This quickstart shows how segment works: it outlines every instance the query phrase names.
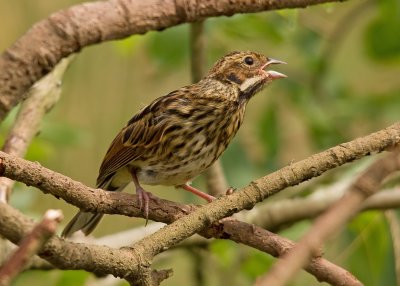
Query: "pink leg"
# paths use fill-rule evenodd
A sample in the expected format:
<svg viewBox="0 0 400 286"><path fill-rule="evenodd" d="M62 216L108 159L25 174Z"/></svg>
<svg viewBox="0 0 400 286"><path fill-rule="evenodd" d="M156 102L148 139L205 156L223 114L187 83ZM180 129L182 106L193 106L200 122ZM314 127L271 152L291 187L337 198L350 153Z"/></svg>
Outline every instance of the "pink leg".
<svg viewBox="0 0 400 286"><path fill-rule="evenodd" d="M144 216L146 220L146 226L148 221L149 207L149 200L155 197L152 193L148 192L145 191L142 187L139 182L135 171L134 170L130 170L131 174L136 190L137 200L139 204L139 208L144 212Z"/></svg>
<svg viewBox="0 0 400 286"><path fill-rule="evenodd" d="M209 202L210 202L216 199L214 197L199 190L187 184L183 184L185 185L178 186L185 190L190 192L204 199Z"/></svg>

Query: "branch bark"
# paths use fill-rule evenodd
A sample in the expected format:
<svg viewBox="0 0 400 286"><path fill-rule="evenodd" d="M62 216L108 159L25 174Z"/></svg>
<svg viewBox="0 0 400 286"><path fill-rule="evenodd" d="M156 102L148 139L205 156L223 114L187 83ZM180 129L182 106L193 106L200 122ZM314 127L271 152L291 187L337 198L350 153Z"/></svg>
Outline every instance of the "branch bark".
<svg viewBox="0 0 400 286"><path fill-rule="evenodd" d="M208 1L188 0L149 0L145 1L125 0L110 0L84 3L53 13L47 18L37 23L0 56L0 122L4 119L7 114L16 104L22 100L22 96L30 86L53 69L56 64L63 58L82 49L87 46L106 41L125 38L133 34L143 34L151 30L160 30L186 22L192 22L210 17L223 16L230 16L236 13L250 13L287 8L299 8L322 3L341 1L341 0L263 0L258 1L246 0L212 0Z"/></svg>
<svg viewBox="0 0 400 286"><path fill-rule="evenodd" d="M345 192L350 186L353 180L346 179L346 180L317 191L305 197L299 197L279 200L272 202L265 203L245 213L241 213L240 220L261 226L266 229L273 231L280 230L292 224L302 220L315 218L330 207L343 196ZM392 188L383 190L366 199L361 205L360 211L377 210L386 210L400 207L400 188Z"/></svg>
<svg viewBox="0 0 400 286"><path fill-rule="evenodd" d="M41 122L45 114L50 111L59 99L61 92L61 83L62 77L69 64L74 59L74 54L60 61L53 71L34 84L28 91L26 95L26 99L22 102L16 118L8 134L2 149L5 152L15 156L22 157L24 156L31 142L40 130ZM0 202L7 202L13 189L14 181L5 177L0 177ZM0 263L3 263L9 250L10 244L0 238L0 248L3 248L0 252Z"/></svg>
<svg viewBox="0 0 400 286"><path fill-rule="evenodd" d="M140 257L135 255L133 250L128 248L116 249L104 246L92 245L70 242L53 235L37 254L60 269L65 269L74 270L83 269L99 275L102 275L110 273L116 277L121 277L131 282L138 281L139 272L141 262ZM0 233L12 242L17 243L30 232L30 230L34 227L34 223L31 219L26 217L17 210L4 203L0 203L0 211L1 215L0 226Z"/></svg>
<svg viewBox="0 0 400 286"><path fill-rule="evenodd" d="M149 270L143 255L135 246L116 249L105 246L75 243L54 236L42 249L38 254L60 269L83 269L99 275L110 274L134 282L138 280L144 267ZM223 239L230 239L239 243L243 243L277 257L282 256L293 247L294 243L289 240L253 225L248 224L229 218L214 225L200 234L206 237L213 237ZM347 285L358 286L362 284L347 271L320 257L316 257L305 269L320 281L325 281L331 284L336 285L343 282ZM15 243L21 239L26 231L33 227L33 222L7 204L0 203L1 218L0 223L0 234ZM164 220L169 221L186 215L189 207L183 212L184 206L169 202L163 201L164 205L156 207L165 211ZM130 195L132 202L136 201L134 195ZM191 208L197 209L192 205ZM179 208L180 212L176 213Z"/></svg>
<svg viewBox="0 0 400 286"><path fill-rule="evenodd" d="M30 258L34 256L37 253L56 231L59 223L63 217L61 211L57 210L48 210L45 214L41 222L36 225L33 229L21 242L19 247L10 258L0 269L0 285L3 286L9 285L13 278L24 269L25 265L29 262Z"/></svg>
<svg viewBox="0 0 400 286"><path fill-rule="evenodd" d="M396 123L388 128L358 139L337 146L286 167L276 172L255 181L240 191L216 200L204 207L184 206L171 202L167 203L162 200L150 204L150 218L157 221L162 221L171 224L135 244L132 249L138 256L129 255L125 252L114 253L104 249L88 248L80 249L77 245L69 246L68 253L72 252L80 257L95 257L97 261L87 261L71 265L70 260L67 265L71 269L85 269L93 272L102 270L102 273L111 273L116 276L127 278L127 268L110 264L94 267L96 265L103 263L108 255L118 256L115 262L129 265L129 273L138 273L149 269L153 256L175 245L179 242L195 233L209 229L214 237L227 238L259 248L269 247L268 253L277 256L280 252L273 247L276 243L272 241L266 243L272 236L263 236L256 242L252 240L255 235L249 235L249 229L244 227L235 229L225 229L225 225L212 223L243 209L252 207L256 203L274 194L287 187L320 175L326 171L375 152L381 151L396 145L400 142L400 123ZM129 194L108 192L98 189L89 188L62 175L51 171L35 163L30 162L0 152L0 174L8 177L39 188L46 193L50 193L67 201L86 211L115 214L116 213L132 216L141 216L142 213L136 202L135 196ZM53 257L48 257L52 263L55 258L61 267L65 267L65 261ZM178 222L170 223L179 218ZM128 277L137 277L132 274ZM119 267L116 271L113 267Z"/></svg>
<svg viewBox="0 0 400 286"><path fill-rule="evenodd" d="M250 209L258 202L286 188L318 176L327 171L376 152L380 152L400 143L400 123L395 123L385 129L337 146L285 167L273 173L252 182L248 186L233 194L216 200L208 205L209 207L202 209L200 220L207 224L244 209ZM31 162L0 152L0 175L37 187L45 193L50 193L55 196L61 198L85 211L92 212L127 215L140 217L141 213L136 203L132 201L129 194L123 193L107 192L100 189L90 188L63 175L44 168L38 163ZM152 206L155 211L150 215L150 219L157 220L158 216L157 209L153 201ZM196 231L187 228L187 232L192 233Z"/></svg>
<svg viewBox="0 0 400 286"><path fill-rule="evenodd" d="M362 202L368 197L378 191L382 181L390 174L400 169L400 150L396 150L395 152L387 154L385 157L375 162L354 182L347 193L325 213L316 219L313 225L291 252L286 255L273 266L266 275L262 277L257 281L256 285L272 285L281 286L286 285L289 281L309 260L320 248L326 240L334 234L352 217L357 213Z"/></svg>
<svg viewBox="0 0 400 286"><path fill-rule="evenodd" d="M39 131L41 122L45 114L50 111L59 99L61 92L61 83L63 75L74 56L70 56L59 63L53 71L37 82L27 91L26 98L22 103L16 119L8 135L2 148L2 151L9 154L23 158L31 142ZM5 202L7 201L11 193L14 181L4 177L0 179L0 201Z"/></svg>

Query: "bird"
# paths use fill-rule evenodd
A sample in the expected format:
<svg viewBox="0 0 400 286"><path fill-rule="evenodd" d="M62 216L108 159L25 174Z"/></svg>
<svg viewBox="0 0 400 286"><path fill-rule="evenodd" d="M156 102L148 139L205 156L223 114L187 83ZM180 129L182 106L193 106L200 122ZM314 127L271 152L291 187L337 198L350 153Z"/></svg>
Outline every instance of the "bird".
<svg viewBox="0 0 400 286"><path fill-rule="evenodd" d="M285 62L267 57L260 53L249 51L235 51L229 53L216 62L206 75L196 83L185 86L156 99L133 116L113 140L101 164L96 184L98 188L109 191L122 191L132 180L135 186L138 204L147 222L149 210L149 200L158 198L143 188L141 184L174 186L193 193L209 202L215 198L191 186L190 182L209 167L221 156L239 129L243 121L247 104L252 97L274 80L287 77L286 75L269 69L270 65L285 64ZM104 214L79 211L66 226L62 233L62 237L68 237L80 230L86 235L92 233Z"/></svg>

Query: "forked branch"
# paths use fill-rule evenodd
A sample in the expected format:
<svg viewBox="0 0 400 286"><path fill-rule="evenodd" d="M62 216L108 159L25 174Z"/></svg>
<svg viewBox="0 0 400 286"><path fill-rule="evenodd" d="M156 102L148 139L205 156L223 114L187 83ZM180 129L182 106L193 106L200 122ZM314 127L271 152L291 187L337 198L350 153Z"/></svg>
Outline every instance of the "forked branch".
<svg viewBox="0 0 400 286"><path fill-rule="evenodd" d="M152 202L150 206L150 218L157 221L172 223L135 244L132 249L138 256L132 256L131 252L120 251L111 255L120 255L124 265L128 261L130 272L135 273L134 268L139 272L141 268L150 266L152 258L159 253L175 245L179 242L197 232L207 235L211 231L212 237L229 238L239 237L237 242L246 243L253 246L249 232L244 236L240 233L234 233L235 228L231 228L228 232L223 221L217 224L212 223L243 209L252 207L258 202L284 189L289 186L293 186L341 165L363 157L375 152L379 152L397 145L400 141L400 123L396 123L388 128L358 139L342 144L293 164L253 182L243 189L231 195L220 198L202 208L197 208L193 206L183 206L175 203L162 201L158 202ZM132 216L141 216L142 214L133 195L122 193L114 193L88 187L67 177L49 170L37 164L18 158L0 152L0 174L8 177L39 188L44 192L53 194L86 211L105 213L115 213ZM126 270L116 269L109 265L103 265L103 273L111 273L117 276L126 276ZM89 271L99 271L100 267L93 267L96 263L92 261L87 265L68 264L68 267L81 267ZM278 251L271 240L269 253L275 256L281 255L283 251ZM99 254L90 253L90 257L101 257L105 255L102 250ZM70 245L77 256L80 251L78 247ZM84 248L88 251L101 251L96 247L92 248ZM219 231L215 235L215 229L223 229L222 235ZM51 256L48 261L54 261L55 257ZM61 263L62 258L57 257L57 262ZM273 238L277 236L268 235Z"/></svg>

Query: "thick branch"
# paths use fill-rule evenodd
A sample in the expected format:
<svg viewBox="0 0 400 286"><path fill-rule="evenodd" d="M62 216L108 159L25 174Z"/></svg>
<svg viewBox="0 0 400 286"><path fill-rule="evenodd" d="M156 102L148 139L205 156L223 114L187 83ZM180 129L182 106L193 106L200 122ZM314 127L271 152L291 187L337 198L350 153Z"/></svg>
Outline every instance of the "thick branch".
<svg viewBox="0 0 400 286"><path fill-rule="evenodd" d="M133 283L140 272L141 264L140 256L136 255L135 251L127 248L119 249L114 249L106 246L90 245L79 243L75 243L53 236L41 249L38 253L40 257L45 259L60 269L83 269L99 275L109 274L126 279ZM0 211L1 215L0 224L0 233L12 242L17 243L30 232L34 226L34 222L9 205L4 203L0 203Z"/></svg>
<svg viewBox="0 0 400 286"><path fill-rule="evenodd" d="M318 191L306 197L300 197L275 201L271 203L266 203L257 207L246 213L241 215L240 219L253 224L259 225L266 229L273 231L305 219L310 219L314 218L329 208L333 204L340 199L344 192L343 185L329 190ZM400 189L393 188L385 190L373 195L363 202L361 206L361 211L374 210L383 210L396 208L400 208Z"/></svg>
<svg viewBox="0 0 400 286"><path fill-rule="evenodd" d="M124 38L134 34L142 34L152 30L160 30L186 22L192 22L209 17L222 16L228 16L238 13L248 13L287 8L296 8L341 0L262 0L258 1L246 0L216 0L212 1L186 0L149 0L145 1L125 0L111 0L105 1L83 3L55 13L35 25L13 45L0 56L0 121L5 117L10 109L20 102L25 91L35 82L54 68L61 59L87 46L106 41Z"/></svg>
<svg viewBox="0 0 400 286"><path fill-rule="evenodd" d="M274 285L281 286L286 285L291 278L307 263L314 253L320 249L325 241L339 230L359 209L362 202L368 197L378 191L382 181L390 174L400 169L400 151L398 149L393 153L389 153L383 158L373 163L351 186L348 192L325 213L316 219L313 225L291 252L286 255L274 265L266 275L260 279L256 285Z"/></svg>
<svg viewBox="0 0 400 286"><path fill-rule="evenodd" d="M177 222L165 227L159 231L134 245L135 252L142 254L140 261L143 267L148 267L153 256L212 224L213 222L246 208L250 208L259 201L282 190L288 186L298 184L303 181L319 175L326 171L369 154L380 151L398 144L400 140L400 124L396 123L386 129L335 147L289 166L253 182L247 187L231 195L216 200L205 207L201 208L189 213L194 208L189 206L185 207L174 203L152 202L150 206L152 210L150 214L151 219L163 221L169 223L185 213L186 210L189 214L183 217ZM102 213L117 213L139 217L142 213L139 209L133 196L128 194L107 192L101 190L89 188L80 183L73 181L67 177L44 168L38 164L29 162L0 152L0 174L37 187L56 196L60 197L84 210ZM170 210L170 213L165 213L165 210Z"/></svg>
<svg viewBox="0 0 400 286"><path fill-rule="evenodd" d="M69 242L54 236L42 249L38 254L60 269L84 269L102 275L110 273L115 276L128 278L132 281L141 271L141 267L145 267L142 253L133 246L132 250L126 247L119 250L110 247ZM243 243L277 257L282 256L293 247L294 243L288 240L261 228L231 219L226 219L200 233L206 237L214 237L224 239L230 239L239 243ZM0 234L15 243L21 239L26 231L33 227L33 222L8 205L0 203ZM320 281L325 281L334 285L344 281L348 285L361 285L349 272L320 257L313 259L305 269ZM165 213L163 217L166 222L183 216L187 213L181 209L185 207L180 204L180 212L176 213L178 204L164 202L163 206L153 206L159 209L163 209ZM128 195L132 203L136 202L135 196ZM197 209L192 206L187 208L188 212L190 208Z"/></svg>
<svg viewBox="0 0 400 286"><path fill-rule="evenodd" d="M314 218L330 207L334 203L343 195L343 191L336 188L331 191L337 191L337 194L330 191L320 191L304 198L286 199L272 203L268 203L258 206L249 212L240 213L244 215L235 216L236 219L241 220L249 224L253 224L273 232L272 229L281 228L301 220ZM132 229L112 234L97 239L92 243L103 245L108 245L115 248L124 246L128 244L132 244L154 232L165 225L161 223L151 223L146 226ZM395 188L393 189L385 189L365 200L361 206L360 211L379 210L388 210L400 207L400 190ZM198 236L194 236L182 242L182 246L199 245L207 245L208 241ZM280 221L279 213L283 213L284 219ZM303 204L303 208L310 209L310 211L301 209ZM242 242L247 245L249 243Z"/></svg>
<svg viewBox="0 0 400 286"><path fill-rule="evenodd" d="M253 207L256 203L272 195L289 186L295 185L339 166L375 152L379 152L400 143L400 122L385 129L337 146L298 162L285 167L278 171L252 182L250 185L231 195L218 199L202 210L200 220L209 223L230 215L235 212ZM44 168L38 163L31 162L0 152L0 175L37 187L46 193L50 193L86 211L93 212L114 214L116 213L133 216L140 216L141 212L135 203L131 201L128 194L108 192L90 188L65 176ZM154 211L149 218L157 220L159 214L153 202ZM192 230L188 232L196 232Z"/></svg>

